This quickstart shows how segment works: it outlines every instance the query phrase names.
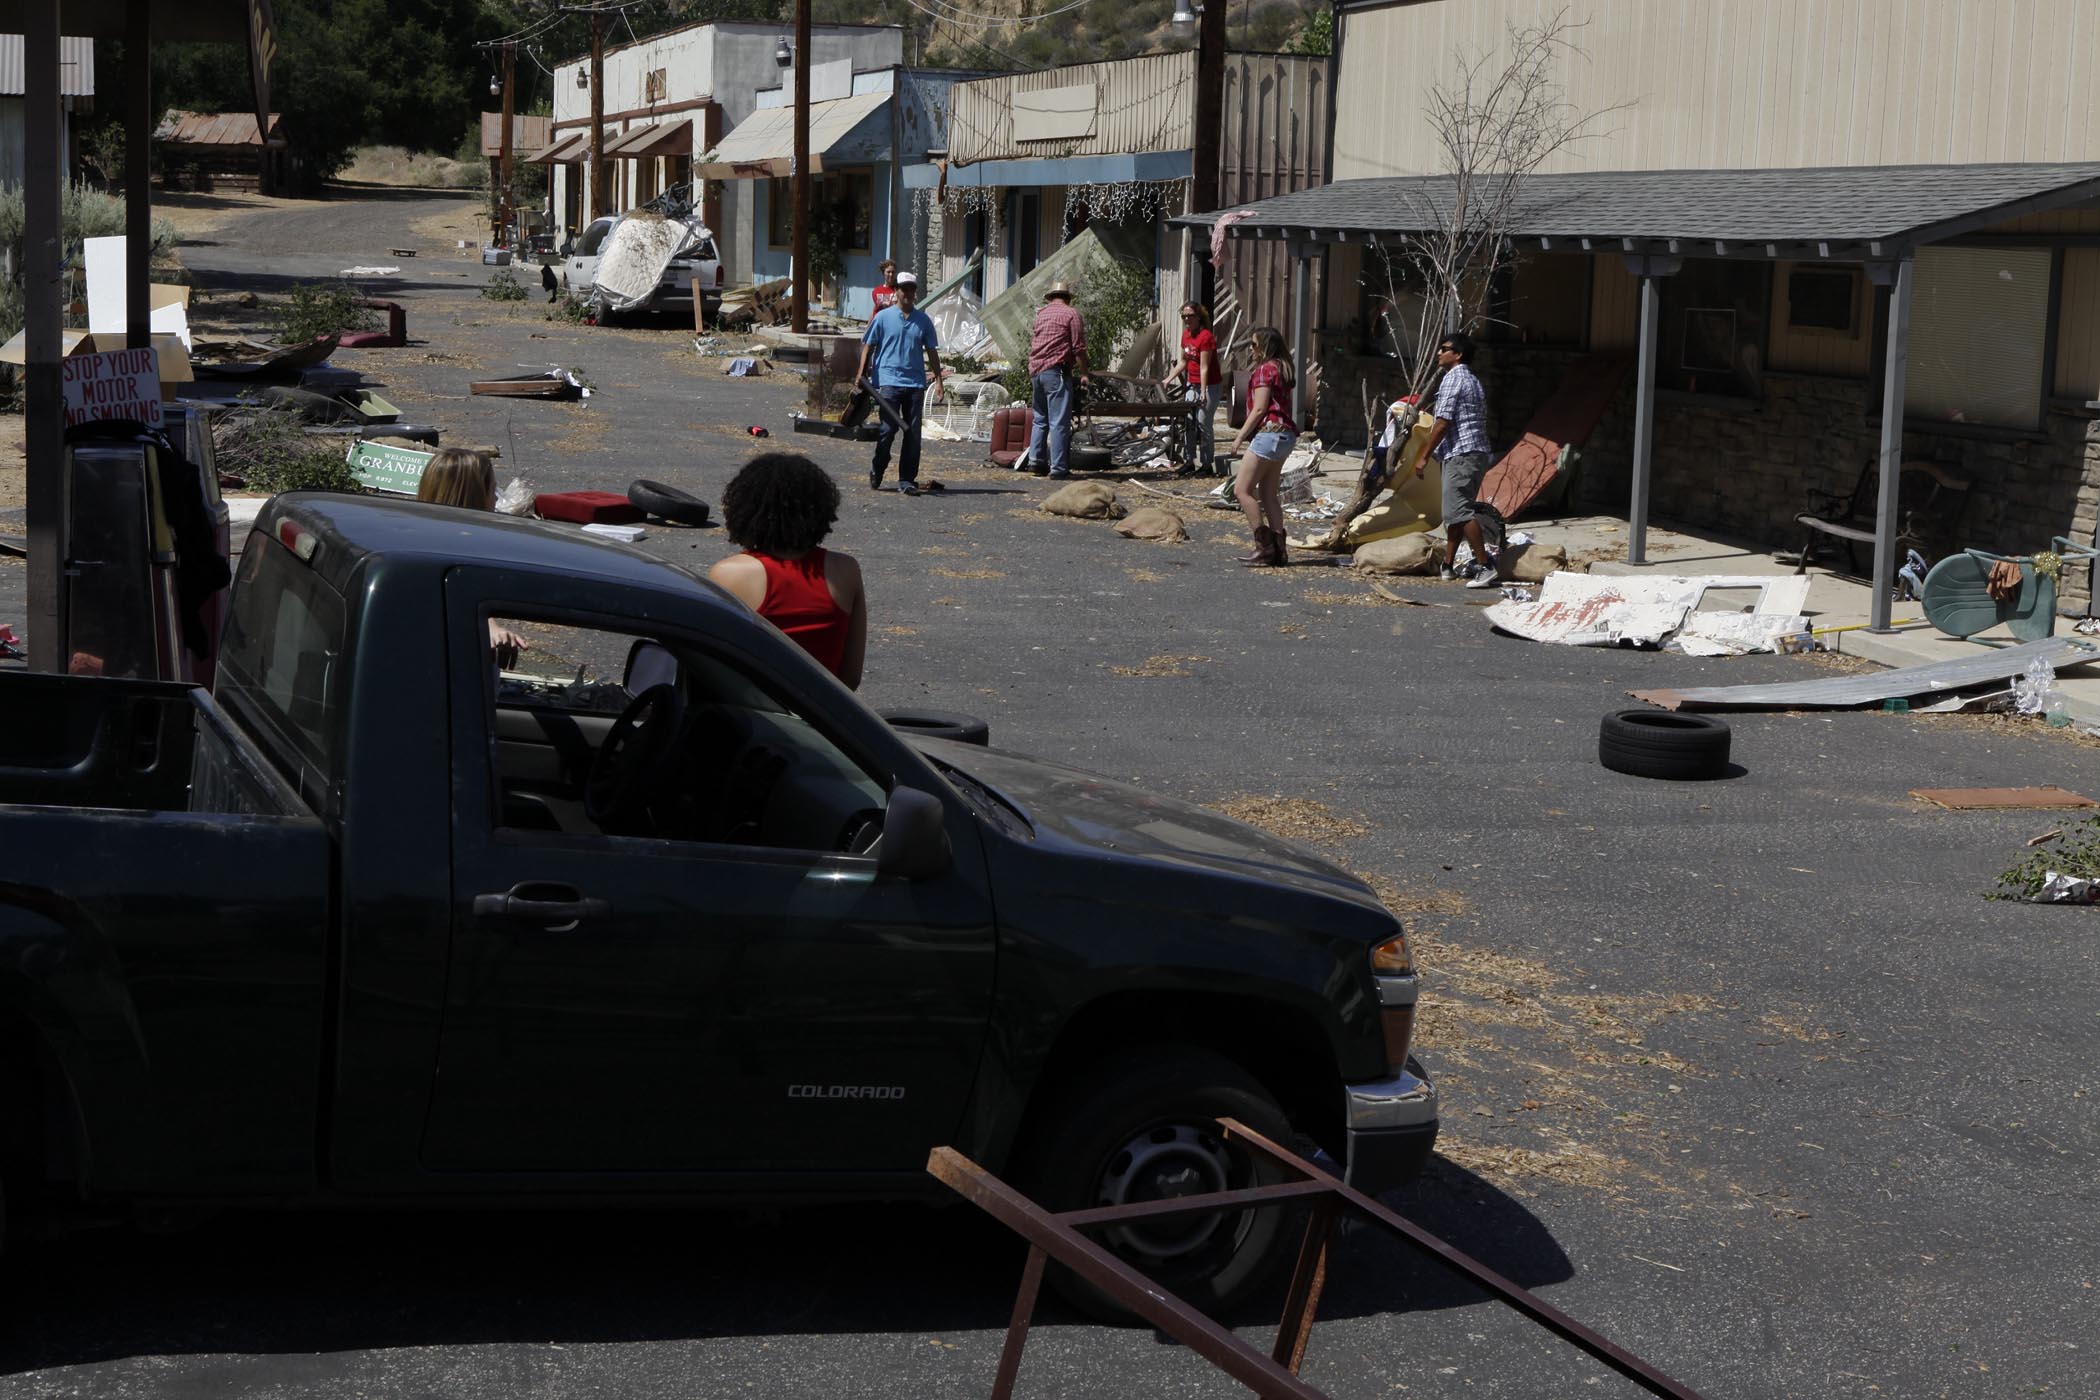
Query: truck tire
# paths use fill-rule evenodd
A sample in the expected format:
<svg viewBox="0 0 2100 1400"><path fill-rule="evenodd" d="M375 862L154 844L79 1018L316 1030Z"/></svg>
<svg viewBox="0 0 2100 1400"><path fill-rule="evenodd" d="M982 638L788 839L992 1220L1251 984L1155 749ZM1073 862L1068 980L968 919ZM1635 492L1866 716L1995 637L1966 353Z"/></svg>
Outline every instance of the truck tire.
<svg viewBox="0 0 2100 1400"><path fill-rule="evenodd" d="M710 507L707 502L680 489L645 479L639 479L630 484L627 493L628 501L646 514L674 524L701 527L710 525Z"/></svg>
<svg viewBox="0 0 2100 1400"><path fill-rule="evenodd" d="M1238 1065L1218 1054L1189 1046L1149 1045L1115 1053L1074 1077L1048 1108L1014 1172L1045 1209L1063 1211L1266 1184L1289 1179L1288 1174L1221 1138L1216 1120L1231 1116L1273 1140L1288 1142L1292 1131L1272 1096ZM1172 1219L1151 1225L1087 1231L1091 1238L1195 1307L1213 1315L1232 1309L1252 1295L1295 1250L1302 1236L1303 1209L1279 1206L1225 1215ZM1093 1318L1124 1324L1139 1322L1094 1285L1055 1265L1051 1284L1066 1300Z"/></svg>
<svg viewBox="0 0 2100 1400"><path fill-rule="evenodd" d="M1112 451L1105 447L1072 443L1068 450L1068 461L1070 469L1077 471L1107 471L1115 465Z"/></svg>
<svg viewBox="0 0 2100 1400"><path fill-rule="evenodd" d="M879 711L880 716L893 727L908 734L943 739L979 746L988 746L989 730L987 721L966 714L924 709L891 708Z"/></svg>
<svg viewBox="0 0 2100 1400"><path fill-rule="evenodd" d="M1647 709L1627 709L1604 716L1599 735L1599 762L1606 768L1636 776L1672 780L1709 780L1727 774L1732 736L1727 723L1705 715Z"/></svg>

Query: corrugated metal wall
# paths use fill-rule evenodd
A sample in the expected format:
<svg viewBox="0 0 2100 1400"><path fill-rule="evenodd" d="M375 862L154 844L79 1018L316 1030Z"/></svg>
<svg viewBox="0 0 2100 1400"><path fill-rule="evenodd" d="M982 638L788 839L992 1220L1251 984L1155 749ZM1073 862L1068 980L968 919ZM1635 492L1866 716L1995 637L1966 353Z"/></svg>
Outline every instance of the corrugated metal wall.
<svg viewBox="0 0 2100 1400"><path fill-rule="evenodd" d="M1260 54L1227 54L1223 106L1225 125L1220 171L1221 207L1232 208L1277 195L1326 184L1329 178L1325 146L1328 94L1327 61L1323 58ZM1230 281L1243 309L1241 330L1272 324L1290 338L1293 332L1291 285L1295 261L1285 243L1248 240L1235 245ZM1325 296L1316 276L1313 301L1316 312ZM1178 273L1178 237L1167 257ZM1162 286L1162 311L1174 308Z"/></svg>
<svg viewBox="0 0 2100 1400"><path fill-rule="evenodd" d="M1008 75L960 84L954 89L949 134L950 161L959 165L994 159L1110 154L1137 154L1188 149L1192 143L1194 54L1183 52ZM1093 135L1081 138L1015 143L1012 138L1012 93L1095 84L1099 92Z"/></svg>
<svg viewBox="0 0 2100 1400"><path fill-rule="evenodd" d="M94 40L83 37L60 37L60 94L64 97L94 96L95 92ZM26 91L24 37L18 34L0 35L0 96L24 96Z"/></svg>
<svg viewBox="0 0 2100 1400"><path fill-rule="evenodd" d="M1641 0L1436 0L1345 13L1335 163L1336 178L1433 171L1444 164L1421 110L1429 87L1449 79L1455 52L1500 50L1510 24L1539 25L1563 8L1580 27L1557 73L1575 110L1588 112L1633 103L1602 123L1609 135L1569 148L1542 170L1720 168L2091 160L2100 154L2100 4L2085 0Z"/></svg>

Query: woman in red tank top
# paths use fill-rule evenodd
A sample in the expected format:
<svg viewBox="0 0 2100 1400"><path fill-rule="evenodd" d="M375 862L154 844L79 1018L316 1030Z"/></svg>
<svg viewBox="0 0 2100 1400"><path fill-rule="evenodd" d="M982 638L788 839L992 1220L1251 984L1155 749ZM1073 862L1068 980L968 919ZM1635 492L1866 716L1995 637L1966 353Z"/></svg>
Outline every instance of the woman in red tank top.
<svg viewBox="0 0 2100 1400"><path fill-rule="evenodd" d="M722 494L723 519L729 538L746 551L715 564L708 577L792 638L850 688L857 689L862 677L866 637L866 605L859 566L852 556L820 547L837 517L840 499L836 484L821 467L800 454L770 453L751 459L732 479Z"/></svg>

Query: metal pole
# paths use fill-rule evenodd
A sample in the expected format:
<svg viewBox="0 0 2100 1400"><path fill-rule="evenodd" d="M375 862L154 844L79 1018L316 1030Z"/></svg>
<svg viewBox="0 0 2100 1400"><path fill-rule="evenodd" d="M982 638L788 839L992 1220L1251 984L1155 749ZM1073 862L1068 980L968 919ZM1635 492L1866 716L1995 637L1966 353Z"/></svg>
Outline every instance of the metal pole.
<svg viewBox="0 0 2100 1400"><path fill-rule="evenodd" d="M590 180L591 206L586 217L586 224L607 211L606 170L604 159L604 39L605 17L603 11L593 10L591 18L591 136L590 151L591 173Z"/></svg>
<svg viewBox="0 0 2100 1400"><path fill-rule="evenodd" d="M1870 582L1870 632L1891 632L1891 585L1895 572L1895 539L1906 398L1907 348L1914 275L1914 259L1907 255L1896 263L1890 292L1884 392L1881 429L1873 575Z"/></svg>
<svg viewBox="0 0 2100 1400"><path fill-rule="evenodd" d="M1646 536L1648 523L1654 411L1654 373L1659 323L1660 298L1657 276L1645 273L1640 280L1640 326L1637 368L1637 398L1629 523L1628 564L1646 564Z"/></svg>
<svg viewBox="0 0 2100 1400"><path fill-rule="evenodd" d="M1293 354L1297 376L1297 412L1294 419L1302 429L1308 428L1316 407L1311 398L1310 327L1311 323L1310 282L1311 245L1293 245Z"/></svg>
<svg viewBox="0 0 2100 1400"><path fill-rule="evenodd" d="M500 190L497 207L502 226L498 236L499 246L507 246L512 219L513 179L513 133L514 117L515 41L506 41L503 47L503 58L500 157Z"/></svg>
<svg viewBox="0 0 2100 1400"><path fill-rule="evenodd" d="M135 349L150 345L150 266L151 262L150 147L153 119L150 83L151 0L128 0L125 48L127 96L125 160L126 232L126 344Z"/></svg>
<svg viewBox="0 0 2100 1400"><path fill-rule="evenodd" d="M793 74L795 82L793 121L792 218L791 258L792 272L791 329L799 334L808 332L808 272L810 208L809 92L811 69L811 0L796 0Z"/></svg>
<svg viewBox="0 0 2100 1400"><path fill-rule="evenodd" d="M61 351L63 249L60 226L62 189L59 0L26 0L24 6L25 128L24 250L26 385L27 520L29 540L29 606L27 619L30 666L40 671L63 671L67 657L65 565L66 538Z"/></svg>
<svg viewBox="0 0 2100 1400"><path fill-rule="evenodd" d="M1228 21L1227 0L1207 0L1200 9L1195 93L1194 97L1190 213L1207 213L1218 209L1223 201L1221 186L1224 139L1223 97ZM1184 293L1205 307L1213 306L1216 293L1215 276L1207 258L1202 258L1197 286Z"/></svg>

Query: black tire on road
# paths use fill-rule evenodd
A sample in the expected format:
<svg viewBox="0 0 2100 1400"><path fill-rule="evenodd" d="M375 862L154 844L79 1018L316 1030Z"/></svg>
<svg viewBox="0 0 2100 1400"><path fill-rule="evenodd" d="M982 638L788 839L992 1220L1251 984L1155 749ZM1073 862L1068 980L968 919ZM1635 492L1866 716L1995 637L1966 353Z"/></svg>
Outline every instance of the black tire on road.
<svg viewBox="0 0 2100 1400"><path fill-rule="evenodd" d="M1110 469L1114 464L1112 451L1104 447L1074 444L1069 449L1068 461L1071 470L1101 471Z"/></svg>
<svg viewBox="0 0 2100 1400"><path fill-rule="evenodd" d="M710 508L707 502L679 489L648 480L635 480L628 489L627 496L630 503L647 514L671 523L692 526L707 526L710 522Z"/></svg>
<svg viewBox="0 0 2100 1400"><path fill-rule="evenodd" d="M1273 1140L1290 1143L1292 1130L1271 1094L1239 1065L1213 1052L1188 1046L1154 1044L1113 1053L1069 1078L1033 1125L1010 1172L1045 1209L1062 1211L1267 1184L1286 1179L1284 1171L1220 1136L1216 1120L1230 1116ZM1230 1310L1255 1293L1296 1249L1303 1235L1304 1210L1282 1206L1088 1232L1094 1239L1192 1305L1212 1315ZM1139 1321L1097 1288L1059 1266L1051 1266L1050 1283L1072 1305L1104 1321L1128 1324Z"/></svg>
<svg viewBox="0 0 2100 1400"><path fill-rule="evenodd" d="M945 739L978 746L987 746L989 742L989 727L985 720L966 714L925 709L893 708L879 711L880 716L894 728L918 736Z"/></svg>
<svg viewBox="0 0 2100 1400"><path fill-rule="evenodd" d="M1605 768L1635 776L1672 780L1706 780L1725 776L1729 769L1731 731L1725 722L1706 715L1646 709L1627 709L1604 716L1599 735L1599 761Z"/></svg>

